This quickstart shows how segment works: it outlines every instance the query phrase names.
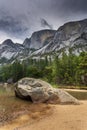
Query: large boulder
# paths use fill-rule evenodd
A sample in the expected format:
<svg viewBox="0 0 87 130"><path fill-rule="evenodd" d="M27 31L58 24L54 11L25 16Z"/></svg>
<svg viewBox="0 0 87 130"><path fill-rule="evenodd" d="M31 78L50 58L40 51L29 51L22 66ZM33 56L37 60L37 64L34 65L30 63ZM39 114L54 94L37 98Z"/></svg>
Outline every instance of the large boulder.
<svg viewBox="0 0 87 130"><path fill-rule="evenodd" d="M60 103L65 104L71 103L72 104L79 104L79 101L75 98L66 92L60 89L56 89L54 88L48 83L39 79L29 78L24 78L20 80L19 80L16 86L15 87L15 94L17 97L31 101L34 103L51 103L56 104Z"/></svg>

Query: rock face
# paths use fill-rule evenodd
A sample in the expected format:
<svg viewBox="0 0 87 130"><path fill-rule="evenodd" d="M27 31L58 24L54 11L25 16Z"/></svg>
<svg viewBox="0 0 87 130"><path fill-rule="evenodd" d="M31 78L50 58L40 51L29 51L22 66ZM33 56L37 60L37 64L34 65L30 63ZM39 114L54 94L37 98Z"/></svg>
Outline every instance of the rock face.
<svg viewBox="0 0 87 130"><path fill-rule="evenodd" d="M53 38L56 32L56 30L49 30L45 29L47 30L41 30L33 33L30 38L26 38L23 43L23 44L25 47L26 48L35 49L35 50L39 49L45 45L47 45Z"/></svg>
<svg viewBox="0 0 87 130"><path fill-rule="evenodd" d="M15 43L10 39L8 39L6 40L1 44L0 45L0 64L7 63L11 63L16 60L16 59L21 61L22 60L29 55L30 52L31 54L32 50L29 49L29 45L30 39L26 39L23 44Z"/></svg>
<svg viewBox="0 0 87 130"><path fill-rule="evenodd" d="M17 60L22 61L28 58L39 59L39 57L45 58L44 57L45 55L50 56L54 56L54 53L61 56L61 53L64 52L68 54L70 49L71 51L72 49L72 53L78 55L82 52L86 52L87 50L87 19L83 19L85 20L71 22L67 23L60 27L59 28L58 30L49 30L47 29L38 31L33 33L30 38L26 38L23 43L23 44L14 43L9 39L8 39L1 44L0 45L0 64L7 63L11 63L17 59Z"/></svg>
<svg viewBox="0 0 87 130"><path fill-rule="evenodd" d="M50 40L48 41L48 38L51 39L52 36L53 38L56 32L55 30L39 30L41 31L34 32L31 37L31 39L30 48L39 49L44 46L44 44L48 43L46 44L48 44Z"/></svg>
<svg viewBox="0 0 87 130"><path fill-rule="evenodd" d="M57 53L58 51L58 54L61 53L61 50L65 50L63 51L68 52L69 49L71 48L73 52L73 53L78 54L83 51L87 51L87 19L84 20L72 22L67 23L60 27L59 28L56 32L54 38L53 36L53 40L46 45L40 49L33 53L33 55L38 55L36 56L40 55L52 53L56 52Z"/></svg>
<svg viewBox="0 0 87 130"><path fill-rule="evenodd" d="M8 63L11 59L15 60L13 59L16 58L20 55L22 56L24 51L24 49L23 45L17 43L13 43L13 41L9 39L5 40L1 45L0 43L0 63L5 63L6 61L6 64L8 60Z"/></svg>
<svg viewBox="0 0 87 130"><path fill-rule="evenodd" d="M34 32L30 38L26 38L23 43L23 44L14 43L11 39L9 39L5 40L1 45L0 43L0 64L7 63L11 63L16 59L21 61L22 60L29 56L30 56L30 54L38 49L39 49L50 42L53 38L56 32L55 30L39 30L41 31Z"/></svg>
<svg viewBox="0 0 87 130"><path fill-rule="evenodd" d="M31 39L30 38L26 38L23 43L24 47L26 48L30 48Z"/></svg>
<svg viewBox="0 0 87 130"><path fill-rule="evenodd" d="M15 88L15 94L17 97L31 101L34 103L47 103L60 104L58 103L65 104L79 104L79 101L75 98L71 96L71 95L66 92L62 90L53 88L51 85L46 82L39 79L29 78L24 78L20 80L19 79L17 86Z"/></svg>

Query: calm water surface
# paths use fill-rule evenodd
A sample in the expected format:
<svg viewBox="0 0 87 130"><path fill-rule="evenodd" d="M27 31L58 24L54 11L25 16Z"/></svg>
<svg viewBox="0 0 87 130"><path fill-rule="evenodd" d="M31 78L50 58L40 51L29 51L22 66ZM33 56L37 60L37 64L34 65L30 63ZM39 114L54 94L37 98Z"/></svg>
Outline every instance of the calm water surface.
<svg viewBox="0 0 87 130"><path fill-rule="evenodd" d="M79 91L71 90L73 91L69 90L66 90L68 93L80 100L87 100L87 90L85 91ZM10 89L10 92L8 88L8 90L4 89L6 88L0 87L0 96L5 94L6 95L12 96L13 98L17 100L15 97L14 92L15 91L11 91Z"/></svg>
<svg viewBox="0 0 87 130"><path fill-rule="evenodd" d="M68 93L80 100L87 100L87 90L86 92L82 91L81 92L79 91L67 91Z"/></svg>

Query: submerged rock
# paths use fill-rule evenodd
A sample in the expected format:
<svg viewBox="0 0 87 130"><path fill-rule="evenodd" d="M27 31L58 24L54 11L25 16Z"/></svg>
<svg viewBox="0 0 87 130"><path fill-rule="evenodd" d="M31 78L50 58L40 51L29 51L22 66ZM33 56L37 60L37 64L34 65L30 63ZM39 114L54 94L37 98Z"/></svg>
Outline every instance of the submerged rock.
<svg viewBox="0 0 87 130"><path fill-rule="evenodd" d="M47 103L60 104L58 103L65 104L79 104L79 101L75 98L66 92L60 89L56 89L54 88L48 83L39 79L29 78L24 78L20 80L19 80L15 88L15 94L17 97L31 101L34 103Z"/></svg>

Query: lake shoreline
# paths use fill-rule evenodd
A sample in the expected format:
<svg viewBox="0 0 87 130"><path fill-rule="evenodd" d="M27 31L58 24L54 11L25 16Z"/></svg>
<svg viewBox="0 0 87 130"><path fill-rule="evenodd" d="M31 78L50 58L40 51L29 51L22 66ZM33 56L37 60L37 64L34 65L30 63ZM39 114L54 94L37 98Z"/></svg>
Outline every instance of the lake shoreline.
<svg viewBox="0 0 87 130"><path fill-rule="evenodd" d="M62 130L75 130L73 129L78 130L86 130L87 128L87 109L86 111L87 105L87 101L81 101L81 104L79 105L49 105L51 106L50 113L44 113L47 115L43 116L40 115L39 121L36 117L36 119L32 121L32 120L26 120L27 119L28 119L28 115L24 115L19 118L18 119L18 120L11 122L13 123L8 124L5 126L0 128L0 130L17 130L15 129L20 130L45 130L43 129L48 130L54 130L52 129L57 130L57 129ZM20 121L22 122L21 126L18 126ZM22 120L24 120L28 121L25 123L26 122ZM38 116L38 113L37 114Z"/></svg>
<svg viewBox="0 0 87 130"><path fill-rule="evenodd" d="M83 105L83 111L87 106L87 90L73 89L61 89L68 92L75 97L75 96L76 94L79 98L79 95L77 94L82 94L82 97L86 96L86 100L85 98L84 101L79 101L82 102L82 104L81 105L62 105L58 104L58 105L40 104L34 104L30 102L23 100L20 99L15 97L15 93L12 92L14 91L5 91L5 88L4 90L0 89L1 90L0 93L0 123L4 125L5 126L0 126L0 130L14 130L13 127L14 125L14 128L21 126L25 126L28 122L32 124L32 122L34 123L40 119L41 119L52 116L52 114L53 114L55 113L51 111L53 110L54 112L56 107L61 112L62 109L62 112L64 108L65 111L71 108L71 110L76 108L76 106L78 106L78 109L81 109L83 103ZM73 91L74 93L75 95L73 95ZM6 128L8 127L9 129ZM60 110L59 108L61 108ZM82 110L82 114L83 112ZM85 108L84 107L85 105Z"/></svg>

